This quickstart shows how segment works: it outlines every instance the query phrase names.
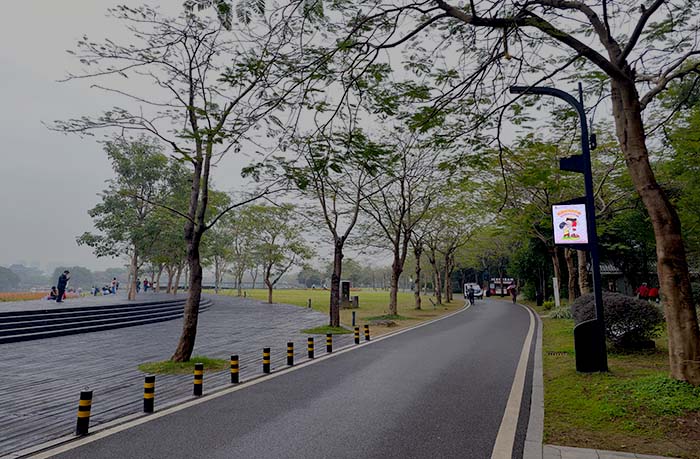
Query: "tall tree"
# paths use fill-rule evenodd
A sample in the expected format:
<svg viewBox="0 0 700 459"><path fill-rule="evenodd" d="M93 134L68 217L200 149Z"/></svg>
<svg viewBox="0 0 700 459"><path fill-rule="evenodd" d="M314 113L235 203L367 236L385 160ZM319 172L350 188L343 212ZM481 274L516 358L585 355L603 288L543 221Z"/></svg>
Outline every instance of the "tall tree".
<svg viewBox="0 0 700 459"><path fill-rule="evenodd" d="M163 16L158 10L148 7L133 8L122 6L109 10L111 15L123 21L133 35L133 44L123 45L109 39L99 43L84 39L79 41L76 55L87 69L84 75L71 75L69 79L85 78L107 80L107 87L97 83L92 86L138 104L138 109L116 107L97 117L83 117L57 123L57 128L67 132L85 133L100 129L145 131L160 139L170 147L172 154L191 168L189 201L186 212L169 209L184 219L184 238L186 242L189 286L181 336L171 360L189 361L195 342L202 283L202 270L200 246L203 235L225 214L234 208L268 193L266 189L211 215L209 203L212 167L226 152L239 150L242 141L253 135L259 124L267 120L280 121L270 113L282 106L290 92L301 83L295 80L285 87L291 76L288 64L293 57L286 54L293 29L281 18L258 21L263 33L257 35L252 28L241 29L234 35L225 32L220 24L206 17L185 13L176 18ZM152 84L145 93L134 92L127 85L114 83L114 77L147 78Z"/></svg>
<svg viewBox="0 0 700 459"><path fill-rule="evenodd" d="M361 191L368 198L362 203L361 207L374 223L380 237L385 239L392 254L392 270L390 284L390 293L389 314L398 315L398 296L399 282L409 250L413 230L427 214L440 188L439 171L437 167L439 155L437 151L419 143L420 136L397 129L393 143L397 160L387 165L383 175L389 179Z"/></svg>
<svg viewBox="0 0 700 459"><path fill-rule="evenodd" d="M379 173L383 164L390 161L389 152L383 145L373 142L362 129L356 127L357 113L351 113L344 131L334 135L325 135L322 130L312 136L298 140L299 161L285 164L286 173L293 179L302 195L310 200L313 204L302 213L310 220L322 221L329 234L333 248L333 268L331 273L329 323L331 327L340 327L340 284L343 268L344 248L357 222L363 202L369 199L368 188L380 189L382 180Z"/></svg>
<svg viewBox="0 0 700 459"><path fill-rule="evenodd" d="M78 244L91 246L98 257L128 255L130 260L128 296L129 301L136 298L136 282L140 265L144 254L154 242L154 235L149 230L149 220L155 208L152 203L163 200L170 189L167 180L168 159L162 152L162 147L154 140L142 136L135 139L128 139L119 137L105 143L105 150L115 173L115 178L108 181L109 186L101 193L102 201L89 211L95 226L100 232L96 234L87 232L77 238Z"/></svg>
<svg viewBox="0 0 700 459"><path fill-rule="evenodd" d="M292 266L302 264L304 260L311 256L311 249L306 245L301 236L301 227L295 220L292 206L284 205L279 207L263 206L249 206L246 210L248 218L254 222L255 227L260 228L255 247L262 264L263 272L263 280L268 290L268 303L272 303L273 297L273 288L282 277Z"/></svg>

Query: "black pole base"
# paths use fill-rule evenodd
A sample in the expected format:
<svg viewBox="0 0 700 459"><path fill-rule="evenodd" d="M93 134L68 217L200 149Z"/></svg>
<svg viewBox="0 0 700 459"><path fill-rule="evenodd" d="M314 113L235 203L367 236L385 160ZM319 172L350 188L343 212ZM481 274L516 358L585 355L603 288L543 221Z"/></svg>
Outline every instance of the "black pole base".
<svg viewBox="0 0 700 459"><path fill-rule="evenodd" d="M583 373L604 372L608 372L605 337L597 320L594 319L580 323L574 329L575 352L576 358L576 370Z"/></svg>

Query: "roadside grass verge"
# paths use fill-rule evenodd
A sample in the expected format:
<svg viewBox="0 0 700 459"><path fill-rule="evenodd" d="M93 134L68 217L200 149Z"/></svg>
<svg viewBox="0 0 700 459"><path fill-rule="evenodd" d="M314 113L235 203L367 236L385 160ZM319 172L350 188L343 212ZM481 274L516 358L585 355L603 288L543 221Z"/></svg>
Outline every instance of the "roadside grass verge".
<svg viewBox="0 0 700 459"><path fill-rule="evenodd" d="M323 326L319 326L313 328L301 330L302 333L307 334L335 334L333 335L342 334L348 334L353 333L353 331L340 327Z"/></svg>
<svg viewBox="0 0 700 459"><path fill-rule="evenodd" d="M381 326L372 327L372 336L380 335L392 331L414 325L418 321L433 319L462 308L464 304L462 297L455 295L454 302L435 307L430 304L427 296L422 297L423 305L421 310L415 310L414 305L414 297L412 292L398 292L398 319L385 319L384 317L389 315L389 290L380 290L362 289L350 291L351 296L358 296L360 308L356 309L341 309L340 314L341 323L346 326L352 326L352 312L356 312L356 325L362 326L373 320L393 320L397 323L397 327L389 328ZM321 289L282 289L273 291L273 302L289 304L307 308L308 300L311 299L312 309L327 314L329 310L330 291ZM247 297L262 301L267 301L267 289L255 289L246 291ZM219 294L237 296L237 290L221 290Z"/></svg>
<svg viewBox="0 0 700 459"><path fill-rule="evenodd" d="M645 352L620 354L609 350L609 373L582 374L576 372L572 320L543 318L543 354L545 409L544 443L562 445L699 459L700 455L700 389L668 377L668 358L665 335L656 340L657 349Z"/></svg>
<svg viewBox="0 0 700 459"><path fill-rule="evenodd" d="M204 363L204 371L220 371L229 368L230 362L227 360L210 358L203 356L192 356L189 362L174 362L169 360L143 363L137 366L141 372L152 374L189 374L193 372L195 363Z"/></svg>

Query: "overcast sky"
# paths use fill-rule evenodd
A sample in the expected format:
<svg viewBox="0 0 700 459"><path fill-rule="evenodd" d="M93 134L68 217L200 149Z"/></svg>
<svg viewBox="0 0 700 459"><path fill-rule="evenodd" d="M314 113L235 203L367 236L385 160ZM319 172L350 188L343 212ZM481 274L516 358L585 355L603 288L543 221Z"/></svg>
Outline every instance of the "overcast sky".
<svg viewBox="0 0 700 459"><path fill-rule="evenodd" d="M116 103L90 87L87 81L56 82L70 71L77 71L76 59L67 53L84 33L95 40L109 36L116 41L128 40L128 35L117 21L105 17L106 9L118 3L106 0L77 1L22 0L18 2L5 2L0 22L0 133L3 164L0 169L0 212L2 216L0 252L0 266L18 262L39 263L43 269L51 269L58 264L81 265L94 269L122 265L121 261L112 259L96 259L89 248L76 246L75 237L93 228L87 211L99 201L97 193L104 189L106 180L112 176L112 170L98 141L101 137L85 138L53 132L41 123L89 114L97 114ZM221 163L214 178L220 189L236 189L242 159L232 157ZM181 1L160 2L163 11L177 13L182 5ZM118 4L139 5L144 1L122 1Z"/></svg>

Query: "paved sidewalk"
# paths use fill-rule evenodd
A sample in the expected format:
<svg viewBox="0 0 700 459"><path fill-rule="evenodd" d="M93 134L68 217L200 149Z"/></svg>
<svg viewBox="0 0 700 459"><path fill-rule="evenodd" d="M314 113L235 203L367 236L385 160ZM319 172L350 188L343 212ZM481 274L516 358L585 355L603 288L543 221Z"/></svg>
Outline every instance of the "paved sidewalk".
<svg viewBox="0 0 700 459"><path fill-rule="evenodd" d="M182 324L181 319L159 323L99 332L66 336L0 345L3 358L0 362L0 404L3 414L0 421L0 456L72 433L75 427L78 396L81 389L88 385L94 392L91 422L92 427L142 410L143 374L136 369L138 363L168 359L176 347ZM298 362L306 355L306 336L299 330L325 324L328 316L313 310L285 304L267 304L254 300L223 296L206 296L213 300L213 306L200 315L197 339L194 354L226 359L232 354L239 354L241 362L241 379L246 380L261 374L262 347L272 347L272 369L286 367L286 342L293 341ZM190 397L192 393L192 375L159 375L156 379L156 409L165 403ZM204 378L204 392L230 384L230 371L207 373ZM334 336L334 349L352 343L351 334ZM316 355L325 354L325 335L316 338Z"/></svg>
<svg viewBox="0 0 700 459"><path fill-rule="evenodd" d="M588 449L549 445L543 445L543 459L627 459L631 458L648 459L667 459L666 457L631 453Z"/></svg>

